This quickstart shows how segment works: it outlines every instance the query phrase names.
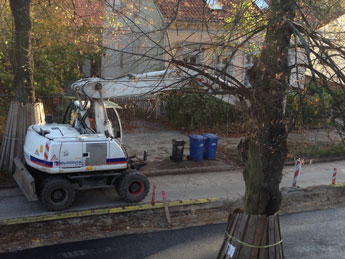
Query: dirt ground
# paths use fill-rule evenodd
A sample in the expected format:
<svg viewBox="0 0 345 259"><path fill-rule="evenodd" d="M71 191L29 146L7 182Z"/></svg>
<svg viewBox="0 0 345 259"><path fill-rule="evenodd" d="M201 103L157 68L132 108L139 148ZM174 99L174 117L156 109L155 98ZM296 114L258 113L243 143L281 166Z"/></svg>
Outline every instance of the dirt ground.
<svg viewBox="0 0 345 259"><path fill-rule="evenodd" d="M147 164L142 170L147 171L167 169L176 169L226 165L234 169L243 168L243 163L240 158L237 147L242 137L243 140L246 136L240 135L226 136L219 134L220 138L218 142L217 155L215 160L205 160L198 162L188 160L189 152L189 139L187 135L201 132L181 132L171 128L163 122L150 119L134 118L122 118L123 132L123 143L130 157L135 155L141 160L145 151L148 153ZM321 143L331 146L340 142L341 139L335 130L322 129L320 130L300 130L289 133L288 144L300 147L310 144ZM172 139L177 139L185 141L183 162L175 162L170 159L172 152ZM12 178L6 174L0 173L0 183L5 184L12 183ZM293 156L289 155L288 159L293 161Z"/></svg>
<svg viewBox="0 0 345 259"><path fill-rule="evenodd" d="M237 147L241 139L245 139L245 135L240 135L226 136L219 134L220 138L218 142L217 155L215 160L209 161L204 160L200 162L188 161L189 149L189 140L188 135L195 132L182 132L173 130L163 123L156 121L152 121L136 118L123 121L123 129L124 135L123 144L127 147L129 154L135 154L141 157L145 150L148 152L148 164L144 170L151 170L157 168L162 169L211 166L226 164L231 166L235 169L242 167L243 163L240 158ZM288 144L298 149L305 148L309 145L319 144L325 146L331 146L340 143L341 139L335 130L323 129L317 130L297 130L290 133L288 139ZM179 139L185 141L184 152L184 160L177 163L170 160L172 152L172 139ZM288 159L293 160L293 154L290 154ZM214 133L218 135L216 131Z"/></svg>

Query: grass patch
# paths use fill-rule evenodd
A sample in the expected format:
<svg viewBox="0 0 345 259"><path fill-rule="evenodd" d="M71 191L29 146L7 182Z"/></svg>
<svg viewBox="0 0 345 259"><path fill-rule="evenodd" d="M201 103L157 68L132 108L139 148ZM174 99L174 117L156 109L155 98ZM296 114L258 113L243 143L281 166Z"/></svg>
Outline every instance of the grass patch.
<svg viewBox="0 0 345 259"><path fill-rule="evenodd" d="M288 158L302 157L305 158L321 158L328 157L345 156L345 147L342 143L336 144L332 144L319 142L315 143L304 143L300 144L294 143L289 143L288 146Z"/></svg>

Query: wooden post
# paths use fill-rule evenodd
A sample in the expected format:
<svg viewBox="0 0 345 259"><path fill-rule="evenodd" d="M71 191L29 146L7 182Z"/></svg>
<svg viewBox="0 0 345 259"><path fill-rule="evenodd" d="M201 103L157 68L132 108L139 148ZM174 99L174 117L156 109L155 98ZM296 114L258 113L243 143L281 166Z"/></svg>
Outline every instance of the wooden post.
<svg viewBox="0 0 345 259"><path fill-rule="evenodd" d="M24 104L17 101L12 101L10 107L8 116L4 135L0 150L0 169L6 172L14 172L14 166L13 162L15 157L19 157L23 162L24 156L23 148L25 137L26 131L29 126L33 124L45 124L44 115L43 103L38 103L32 104L28 103Z"/></svg>
<svg viewBox="0 0 345 259"><path fill-rule="evenodd" d="M167 222L169 226L171 225L171 221L170 214L167 201L166 200L166 196L165 191L162 191L163 203L164 203L165 211Z"/></svg>

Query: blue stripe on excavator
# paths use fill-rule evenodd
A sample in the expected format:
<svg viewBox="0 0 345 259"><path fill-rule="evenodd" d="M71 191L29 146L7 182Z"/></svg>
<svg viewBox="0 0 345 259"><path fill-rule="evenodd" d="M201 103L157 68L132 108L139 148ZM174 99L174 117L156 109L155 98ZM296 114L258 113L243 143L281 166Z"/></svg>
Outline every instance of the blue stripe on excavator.
<svg viewBox="0 0 345 259"><path fill-rule="evenodd" d="M108 164L122 164L127 163L127 159L125 158L109 158L111 159L107 159L106 162Z"/></svg>

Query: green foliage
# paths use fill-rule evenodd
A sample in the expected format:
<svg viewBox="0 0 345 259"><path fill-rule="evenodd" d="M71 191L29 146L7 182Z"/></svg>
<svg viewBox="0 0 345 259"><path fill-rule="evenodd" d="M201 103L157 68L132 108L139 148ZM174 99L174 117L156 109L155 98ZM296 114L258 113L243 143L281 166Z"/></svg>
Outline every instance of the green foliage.
<svg viewBox="0 0 345 259"><path fill-rule="evenodd" d="M31 11L32 30L31 33L31 51L33 58L33 66L34 84L36 92L38 96L50 95L54 93L61 92L67 81L78 79L82 76L80 67L86 58L90 58L94 60L100 53L101 49L97 46L97 42L102 37L99 37L100 33L88 27L76 24L73 20L73 6L63 1L44 1L32 0ZM13 20L8 1L7 1L1 10L0 17L0 27L2 32L0 35L0 85L2 89L5 89L6 93L11 94L13 76L12 65L14 61L13 32L14 34Z"/></svg>
<svg viewBox="0 0 345 259"><path fill-rule="evenodd" d="M12 20L10 11L8 5L7 8L2 8L0 12L0 32L1 30L0 37L0 89L2 90L2 94L11 94L11 87L13 79L12 70L12 66L9 58L14 54L11 52L12 48L12 43L11 39L12 33L11 28Z"/></svg>
<svg viewBox="0 0 345 259"><path fill-rule="evenodd" d="M287 116L292 116L296 112L300 111L297 120L296 126L304 127L305 126L310 126L314 127L325 126L329 124L328 116L327 112L332 103L332 99L325 89L316 86L311 83L308 87L306 84L305 94L303 95L287 94L287 105L286 109Z"/></svg>
<svg viewBox="0 0 345 259"><path fill-rule="evenodd" d="M165 112L166 110L166 118L170 121L168 122L178 128L182 128L191 130L202 129L208 129L217 127L227 122L233 122L235 119L234 111L232 106L214 97L205 94L189 93L184 90L171 92L165 99L166 103Z"/></svg>
<svg viewBox="0 0 345 259"><path fill-rule="evenodd" d="M293 158L293 157L310 158L320 158L327 157L344 156L345 154L345 149L344 145L340 143L336 144L324 143L320 142L318 143L311 143L295 144L297 143L292 144L288 144L288 153L289 153L288 157Z"/></svg>

